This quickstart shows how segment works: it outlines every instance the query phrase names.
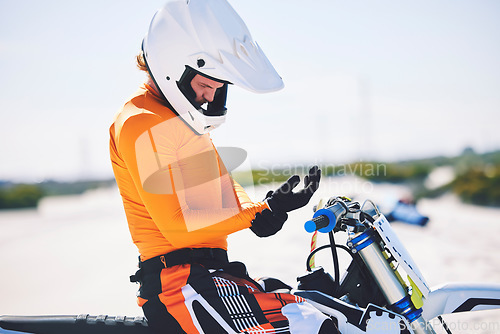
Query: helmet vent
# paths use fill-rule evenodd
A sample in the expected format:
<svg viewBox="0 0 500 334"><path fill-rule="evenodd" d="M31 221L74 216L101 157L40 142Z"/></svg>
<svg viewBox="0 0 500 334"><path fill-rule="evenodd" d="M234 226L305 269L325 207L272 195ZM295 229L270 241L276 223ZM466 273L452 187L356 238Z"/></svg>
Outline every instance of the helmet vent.
<svg viewBox="0 0 500 334"><path fill-rule="evenodd" d="M204 66L205 66L205 62L204 59L199 59L198 58L197 63L198 68L200 68Z"/></svg>
<svg viewBox="0 0 500 334"><path fill-rule="evenodd" d="M246 48L243 44L240 44L240 49L242 53L248 57L249 55L249 54Z"/></svg>

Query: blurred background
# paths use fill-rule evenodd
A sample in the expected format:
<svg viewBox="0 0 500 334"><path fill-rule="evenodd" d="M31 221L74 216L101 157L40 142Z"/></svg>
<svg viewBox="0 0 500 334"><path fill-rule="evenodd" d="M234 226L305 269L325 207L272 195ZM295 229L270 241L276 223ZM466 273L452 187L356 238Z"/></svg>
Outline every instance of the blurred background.
<svg viewBox="0 0 500 334"><path fill-rule="evenodd" d="M325 181L321 196L344 194L376 196L390 213L398 202L406 203L431 220L426 227L398 225L411 241L420 232L422 238L431 238L434 227L447 236L455 222L450 217L467 217L461 236L449 242L455 245L467 241L468 223L490 221L488 233L500 230L500 130L500 2L493 0L354 1L230 0L284 81L286 89L272 94L258 95L230 86L227 122L212 134L215 145L240 147L249 152L246 165L252 168L257 197L264 193L260 188L285 179L290 173L315 163L322 165ZM59 267L82 287L95 278L82 268L96 266L102 258L115 257L114 276L107 276L109 283L91 287L102 294L117 289L113 297L133 302L133 286L112 283L132 272L137 253L130 242L108 155L108 130L114 115L145 78L135 67L135 59L152 15L165 1L118 1L0 0L0 209L0 265L8 272L2 276L2 294L12 297L0 300L0 314L15 313L77 312L57 303L50 308L41 301L54 290L40 292L55 279L76 299L92 313L95 300L84 288L75 295L74 285L46 269ZM47 257L61 258L58 265L39 263L37 269L45 274L36 276L19 264L45 248ZM472 278L498 282L500 263L484 262L487 273L477 270ZM32 287L26 294L37 300L28 307L18 301L15 281ZM109 308L94 310L111 313L136 309L134 305L112 302ZM499 249L481 249L482 243L470 248L479 249L471 262ZM438 264L426 272L436 275ZM450 270L450 279L456 275L449 260ZM463 209L464 214L449 215ZM457 262L459 273L465 268Z"/></svg>
<svg viewBox="0 0 500 334"><path fill-rule="evenodd" d="M230 145L245 148L254 165L319 162L339 163L371 159L395 161L441 155L456 156L468 147L479 153L500 149L500 132L496 129L500 115L500 23L498 19L500 4L495 0L463 1L444 0L411 2L381 1L375 2L318 0L313 2L294 1L232 0L232 4L246 22L254 37L283 78L286 88L278 93L258 95L231 86L228 103L229 112L227 123L212 134L216 145ZM145 78L135 67L135 57L153 14L164 1L89 1L81 2L0 0L0 68L1 152L0 179L29 181L91 179L112 177L108 156L108 129L114 115Z"/></svg>

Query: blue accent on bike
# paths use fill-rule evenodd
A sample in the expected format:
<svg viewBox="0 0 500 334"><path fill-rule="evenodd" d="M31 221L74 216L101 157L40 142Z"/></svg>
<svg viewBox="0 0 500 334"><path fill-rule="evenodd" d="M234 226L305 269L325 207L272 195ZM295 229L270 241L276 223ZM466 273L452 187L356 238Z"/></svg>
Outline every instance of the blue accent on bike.
<svg viewBox="0 0 500 334"><path fill-rule="evenodd" d="M314 213L313 218L316 218L322 215L327 217L329 220L329 224L325 227L318 229L318 232L324 233L328 233L334 229L337 221L337 218L335 214L330 210L323 208L318 210ZM309 220L305 223L304 227L307 232L311 233L315 231L316 229L316 224L313 220Z"/></svg>
<svg viewBox="0 0 500 334"><path fill-rule="evenodd" d="M370 245L374 242L374 236L373 231L372 229L368 229L358 236L351 240L352 244L353 244L352 248L356 250L358 252L366 247Z"/></svg>
<svg viewBox="0 0 500 334"><path fill-rule="evenodd" d="M304 225L305 230L309 233L311 233L315 231L316 229L316 225L312 220L308 220Z"/></svg>
<svg viewBox="0 0 500 334"><path fill-rule="evenodd" d="M400 314L406 317L410 323L419 318L423 312L422 308L418 309L416 309L411 301L411 296L407 296L390 306L395 312Z"/></svg>

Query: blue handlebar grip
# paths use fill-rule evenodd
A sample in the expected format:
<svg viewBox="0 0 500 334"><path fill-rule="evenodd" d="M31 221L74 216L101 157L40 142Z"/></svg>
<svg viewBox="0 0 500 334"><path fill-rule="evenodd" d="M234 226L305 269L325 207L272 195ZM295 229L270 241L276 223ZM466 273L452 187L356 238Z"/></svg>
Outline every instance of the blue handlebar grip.
<svg viewBox="0 0 500 334"><path fill-rule="evenodd" d="M316 231L316 223L314 221L310 220L308 220L304 225L305 230L309 233Z"/></svg>
<svg viewBox="0 0 500 334"><path fill-rule="evenodd" d="M311 233L317 230L322 233L327 233L333 230L337 222L337 218L335 214L331 210L323 208L316 211L313 216L313 219L306 221L304 227L307 232ZM317 227L317 218L322 217L328 221L328 225L324 227L322 226Z"/></svg>

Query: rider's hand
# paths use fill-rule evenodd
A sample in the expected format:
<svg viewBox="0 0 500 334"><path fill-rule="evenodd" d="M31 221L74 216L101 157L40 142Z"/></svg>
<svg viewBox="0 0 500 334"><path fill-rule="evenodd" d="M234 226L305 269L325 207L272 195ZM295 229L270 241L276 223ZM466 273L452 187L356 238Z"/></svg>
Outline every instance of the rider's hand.
<svg viewBox="0 0 500 334"><path fill-rule="evenodd" d="M287 213L283 212L273 212L269 209L265 209L261 212L258 212L255 216L254 220L252 220L252 225L250 228L257 236L262 237L267 237L273 235L279 231L288 217Z"/></svg>
<svg viewBox="0 0 500 334"><path fill-rule="evenodd" d="M294 193L292 190L299 184L301 178L297 175L294 175L290 178L267 198L267 202L272 212L288 212L302 207L306 205L316 190L318 189L321 175L321 171L317 166L313 166L309 171L308 175L304 176L304 188L299 191Z"/></svg>

